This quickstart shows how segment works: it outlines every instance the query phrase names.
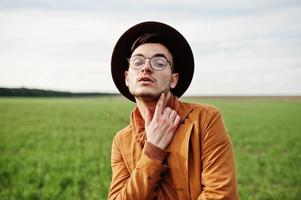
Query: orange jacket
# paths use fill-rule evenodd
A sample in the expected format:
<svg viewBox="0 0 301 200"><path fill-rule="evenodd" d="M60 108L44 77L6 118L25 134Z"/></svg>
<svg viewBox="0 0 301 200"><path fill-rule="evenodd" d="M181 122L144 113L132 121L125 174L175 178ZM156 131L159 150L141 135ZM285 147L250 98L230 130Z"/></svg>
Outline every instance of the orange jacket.
<svg viewBox="0 0 301 200"><path fill-rule="evenodd" d="M163 163L149 156L149 151L155 152L157 148L147 142L143 148L137 143L132 124L117 133L113 140L111 157L112 175L112 180L109 192L108 199L120 199L124 200L129 199L138 200L155 199L162 200L179 198L179 200L198 199L204 200L223 199L235 200L239 199L237 191L236 174L235 165L230 136L225 128L222 117L218 109L210 105L185 103L180 102L178 113L181 118L181 122L168 148L169 155L166 163ZM165 178L171 181L162 182Z"/></svg>

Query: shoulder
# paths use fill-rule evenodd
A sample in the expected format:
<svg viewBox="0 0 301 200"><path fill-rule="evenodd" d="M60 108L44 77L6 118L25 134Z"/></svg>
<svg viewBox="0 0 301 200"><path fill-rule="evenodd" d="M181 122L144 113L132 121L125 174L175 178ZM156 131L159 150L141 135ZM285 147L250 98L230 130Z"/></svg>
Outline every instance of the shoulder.
<svg viewBox="0 0 301 200"><path fill-rule="evenodd" d="M117 132L113 139L114 143L120 143L118 144L123 143L121 142L127 139L127 138L132 137L132 130L133 128L131 124L129 124L129 125L125 127Z"/></svg>
<svg viewBox="0 0 301 200"><path fill-rule="evenodd" d="M132 132L133 127L132 126L130 123L129 125L128 125L125 127L118 131L114 137L115 138L119 138L128 137Z"/></svg>
<svg viewBox="0 0 301 200"><path fill-rule="evenodd" d="M189 122L204 128L217 121L223 121L223 118L219 108L213 105L202 103L181 102L180 107L181 113L185 112L183 120L189 120L186 122Z"/></svg>
<svg viewBox="0 0 301 200"><path fill-rule="evenodd" d="M193 108L189 115L188 116L189 121L193 123L198 131L201 133L202 137L202 141L209 141L209 143L213 145L221 143L229 142L229 135L228 135L226 127L224 123L223 117L218 107L209 104L199 103L184 103L184 106L188 106Z"/></svg>
<svg viewBox="0 0 301 200"><path fill-rule="evenodd" d="M210 104L200 103L182 102L181 101L180 108L180 109L187 110L191 110L191 114L196 114L204 116L219 115L220 115L220 110L219 108L215 106Z"/></svg>

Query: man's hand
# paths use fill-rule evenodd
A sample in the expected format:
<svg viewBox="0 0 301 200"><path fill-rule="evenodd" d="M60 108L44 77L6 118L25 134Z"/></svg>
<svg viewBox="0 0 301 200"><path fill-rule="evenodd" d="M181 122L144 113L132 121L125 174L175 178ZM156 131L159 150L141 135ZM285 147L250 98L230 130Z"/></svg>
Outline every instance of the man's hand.
<svg viewBox="0 0 301 200"><path fill-rule="evenodd" d="M165 148L169 145L180 122L180 118L176 111L168 107L164 108L163 107L164 100L165 96L164 93L162 93L157 103L153 117L149 110L146 110L145 121L145 127L147 139L147 141L162 149L167 149Z"/></svg>

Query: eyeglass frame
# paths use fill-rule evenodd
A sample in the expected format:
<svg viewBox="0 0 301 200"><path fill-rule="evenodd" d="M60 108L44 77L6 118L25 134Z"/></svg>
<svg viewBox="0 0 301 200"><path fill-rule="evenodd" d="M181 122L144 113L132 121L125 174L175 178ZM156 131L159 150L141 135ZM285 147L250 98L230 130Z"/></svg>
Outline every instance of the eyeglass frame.
<svg viewBox="0 0 301 200"><path fill-rule="evenodd" d="M142 69L145 65L146 64L146 60L150 60L150 66L153 70L157 71L161 71L165 69L168 64L171 66L172 71L173 71L173 67L171 63L164 54L156 54L153 56L149 58L147 58L141 54L136 54L138 55L134 55L128 58L127 59L129 64L129 68L130 67L134 70L138 70ZM166 60L166 64L163 68L159 70L154 68L152 65L151 60L156 57L160 57L165 59ZM131 67L130 60L134 57L140 57L144 58L144 64L140 66L142 67L136 68Z"/></svg>

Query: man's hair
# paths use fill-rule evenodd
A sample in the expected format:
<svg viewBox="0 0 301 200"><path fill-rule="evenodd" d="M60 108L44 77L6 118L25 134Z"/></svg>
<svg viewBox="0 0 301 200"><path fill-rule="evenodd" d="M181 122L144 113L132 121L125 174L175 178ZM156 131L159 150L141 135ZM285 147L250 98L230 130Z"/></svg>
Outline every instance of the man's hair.
<svg viewBox="0 0 301 200"><path fill-rule="evenodd" d="M133 43L130 50L131 50L131 55L135 49L139 46L143 44L150 43L157 43L161 44L167 48L171 54L174 60L173 52L169 46L168 42L168 38L166 38L161 35L154 33L146 33L137 38ZM174 70L174 62L172 62L172 66L171 67L173 72Z"/></svg>

